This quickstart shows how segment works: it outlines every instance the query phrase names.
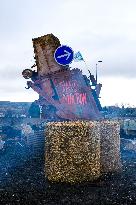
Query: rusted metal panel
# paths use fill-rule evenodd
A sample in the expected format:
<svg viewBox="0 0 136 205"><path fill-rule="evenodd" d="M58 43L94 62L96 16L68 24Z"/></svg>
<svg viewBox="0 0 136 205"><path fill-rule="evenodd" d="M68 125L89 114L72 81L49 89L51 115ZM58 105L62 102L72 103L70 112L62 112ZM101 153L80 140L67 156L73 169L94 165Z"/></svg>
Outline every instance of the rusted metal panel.
<svg viewBox="0 0 136 205"><path fill-rule="evenodd" d="M39 87L35 86L37 85L37 81L31 86L35 91L39 93L39 95L43 96L47 102L53 105L57 108L58 112L57 111L58 116L60 116L66 119L97 119L101 116L97 107L91 91L91 86L87 85L81 71L78 69L74 69L72 70L65 70L58 72L55 73L47 77L42 80L39 81L40 85ZM59 100L55 100L52 98L55 94L56 91ZM52 86L50 82L51 79L54 86L54 88L52 88Z"/></svg>

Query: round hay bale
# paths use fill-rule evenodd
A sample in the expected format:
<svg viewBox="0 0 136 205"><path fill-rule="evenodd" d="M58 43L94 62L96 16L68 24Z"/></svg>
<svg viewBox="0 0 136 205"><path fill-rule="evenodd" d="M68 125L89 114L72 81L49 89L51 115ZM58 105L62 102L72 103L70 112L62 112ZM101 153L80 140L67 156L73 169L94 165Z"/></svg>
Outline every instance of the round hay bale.
<svg viewBox="0 0 136 205"><path fill-rule="evenodd" d="M100 136L99 127L96 122L80 121L76 121L74 122L58 122L48 123L46 128L46 132L45 165L45 174L48 179L53 182L62 182L77 183L85 181L90 181L97 179L100 175Z"/></svg>
<svg viewBox="0 0 136 205"><path fill-rule="evenodd" d="M118 121L108 120L103 120L97 123L100 128L100 159L101 169L101 173L116 172L120 171L121 169L120 149L120 126Z"/></svg>

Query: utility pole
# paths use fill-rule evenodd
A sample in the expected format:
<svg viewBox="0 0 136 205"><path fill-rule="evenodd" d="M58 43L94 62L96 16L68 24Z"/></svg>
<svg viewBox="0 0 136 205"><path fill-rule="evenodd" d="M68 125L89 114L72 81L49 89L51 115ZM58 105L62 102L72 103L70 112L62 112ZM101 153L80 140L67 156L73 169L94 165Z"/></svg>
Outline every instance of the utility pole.
<svg viewBox="0 0 136 205"><path fill-rule="evenodd" d="M97 83L98 76L97 69L98 63L97 65L96 63L96 85ZM101 60L97 62L99 63L103 62L101 61Z"/></svg>

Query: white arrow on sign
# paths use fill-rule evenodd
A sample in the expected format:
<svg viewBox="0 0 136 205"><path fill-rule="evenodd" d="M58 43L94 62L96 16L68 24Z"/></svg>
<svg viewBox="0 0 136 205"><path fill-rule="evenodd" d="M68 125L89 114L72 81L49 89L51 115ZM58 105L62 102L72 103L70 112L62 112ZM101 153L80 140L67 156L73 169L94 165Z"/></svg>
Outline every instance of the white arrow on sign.
<svg viewBox="0 0 136 205"><path fill-rule="evenodd" d="M66 50L64 50L64 52L65 54L59 56L56 58L60 58L67 57L66 60L70 57L71 53Z"/></svg>

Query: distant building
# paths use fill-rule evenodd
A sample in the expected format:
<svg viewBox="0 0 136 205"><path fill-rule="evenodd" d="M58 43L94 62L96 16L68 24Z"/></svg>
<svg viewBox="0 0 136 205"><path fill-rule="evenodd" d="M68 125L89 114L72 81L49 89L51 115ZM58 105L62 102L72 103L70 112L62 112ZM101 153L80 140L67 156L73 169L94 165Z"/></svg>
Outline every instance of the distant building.
<svg viewBox="0 0 136 205"><path fill-rule="evenodd" d="M8 118L13 117L27 117L28 115L28 111L31 104L31 102L16 102L4 101L0 101L0 118L4 117Z"/></svg>

